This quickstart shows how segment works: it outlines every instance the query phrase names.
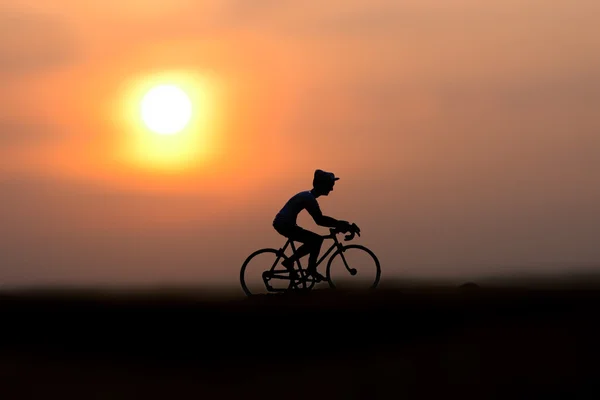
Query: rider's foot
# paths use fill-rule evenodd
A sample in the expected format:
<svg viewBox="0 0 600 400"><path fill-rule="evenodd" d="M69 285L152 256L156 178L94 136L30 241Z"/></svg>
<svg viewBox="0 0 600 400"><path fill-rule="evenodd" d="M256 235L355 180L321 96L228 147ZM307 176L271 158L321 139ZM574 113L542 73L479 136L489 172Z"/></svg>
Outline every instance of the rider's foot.
<svg viewBox="0 0 600 400"><path fill-rule="evenodd" d="M292 279L296 279L298 278L298 274L297 273L294 269L293 265L293 261L288 258L289 259L285 259L282 261L282 265L290 272L290 276Z"/></svg>
<svg viewBox="0 0 600 400"><path fill-rule="evenodd" d="M287 258L282 261L282 265L287 269L291 271L292 269L293 271L293 261L291 259Z"/></svg>
<svg viewBox="0 0 600 400"><path fill-rule="evenodd" d="M308 276L312 276L316 283L322 282L323 281L327 281L327 278L316 271L316 269L314 270L307 270L307 272Z"/></svg>

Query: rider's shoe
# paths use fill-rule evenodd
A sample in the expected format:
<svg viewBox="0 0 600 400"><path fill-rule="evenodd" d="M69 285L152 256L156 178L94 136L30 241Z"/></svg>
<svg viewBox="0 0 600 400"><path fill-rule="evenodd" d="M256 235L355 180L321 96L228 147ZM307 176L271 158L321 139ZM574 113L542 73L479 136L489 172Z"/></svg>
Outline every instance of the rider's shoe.
<svg viewBox="0 0 600 400"><path fill-rule="evenodd" d="M315 281L315 283L318 283L323 281L327 281L327 279L326 277L322 275L314 269L315 270L307 270L307 275L312 277Z"/></svg>
<svg viewBox="0 0 600 400"><path fill-rule="evenodd" d="M293 263L294 262L289 259L286 259L282 261L282 265L290 272L290 275L292 279L297 279L298 277L298 275L296 271L294 270Z"/></svg>
<svg viewBox="0 0 600 400"><path fill-rule="evenodd" d="M293 270L293 261L288 258L286 259L285 259L281 262L284 267L289 270Z"/></svg>

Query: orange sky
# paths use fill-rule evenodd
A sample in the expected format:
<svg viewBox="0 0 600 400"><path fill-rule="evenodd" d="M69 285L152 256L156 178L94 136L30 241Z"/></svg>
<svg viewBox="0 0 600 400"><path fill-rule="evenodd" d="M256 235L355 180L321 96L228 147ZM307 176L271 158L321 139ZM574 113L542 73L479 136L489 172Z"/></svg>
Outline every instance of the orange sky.
<svg viewBox="0 0 600 400"><path fill-rule="evenodd" d="M359 240L379 254L385 277L450 277L460 279L522 271L547 271L555 265L600 264L600 225L598 172L600 165L600 30L596 21L600 6L593 0L445 1L362 0L318 2L216 0L201 2L186 0L104 1L96 4L77 1L0 0L0 199L0 280L7 285L62 283L237 283L237 273L245 257L256 248L284 244L271 227L272 218L290 195L309 188L314 168L330 169L342 178L331 196L320 200L325 214L359 223L365 235ZM157 162L164 154L153 149L150 160L142 161L135 155L151 150L141 125L130 122L127 107L137 107L139 85L163 77L184 82L196 97L204 99L180 156ZM322 232L304 214L299 221Z"/></svg>

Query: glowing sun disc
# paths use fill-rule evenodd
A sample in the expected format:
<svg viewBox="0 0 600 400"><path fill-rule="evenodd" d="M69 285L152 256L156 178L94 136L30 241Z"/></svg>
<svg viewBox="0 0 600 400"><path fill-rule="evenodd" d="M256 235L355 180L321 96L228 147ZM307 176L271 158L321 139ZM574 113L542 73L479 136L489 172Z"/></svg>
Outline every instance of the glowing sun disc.
<svg viewBox="0 0 600 400"><path fill-rule="evenodd" d="M173 134L179 132L184 129L190 120L192 115L192 105L189 97L183 90L176 86L172 85L159 85L149 90L143 98L141 104L141 117L147 127L156 133L161 134Z"/></svg>

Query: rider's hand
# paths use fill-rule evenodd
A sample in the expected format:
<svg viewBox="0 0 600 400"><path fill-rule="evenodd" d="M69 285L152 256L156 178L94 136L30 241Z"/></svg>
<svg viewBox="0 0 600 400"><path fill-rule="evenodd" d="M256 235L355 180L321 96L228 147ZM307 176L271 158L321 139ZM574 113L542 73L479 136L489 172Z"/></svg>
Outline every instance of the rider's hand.
<svg viewBox="0 0 600 400"><path fill-rule="evenodd" d="M338 220L337 228L340 232L345 233L352 230L352 225L347 221L342 220Z"/></svg>

